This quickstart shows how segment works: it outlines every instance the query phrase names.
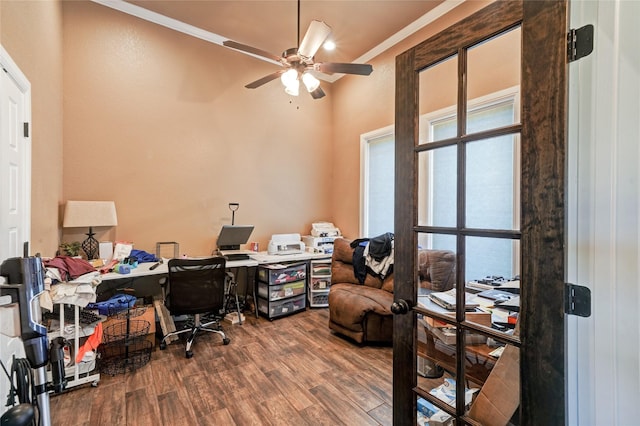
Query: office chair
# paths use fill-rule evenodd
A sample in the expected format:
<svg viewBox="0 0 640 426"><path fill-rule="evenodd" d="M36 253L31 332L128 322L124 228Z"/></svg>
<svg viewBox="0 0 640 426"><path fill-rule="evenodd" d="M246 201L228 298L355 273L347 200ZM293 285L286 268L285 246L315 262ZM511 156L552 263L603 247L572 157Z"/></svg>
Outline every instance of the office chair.
<svg viewBox="0 0 640 426"><path fill-rule="evenodd" d="M163 290L165 305L172 316L185 315L194 315L194 322L192 326L178 331L171 332L164 336L160 344L160 350L166 349L168 337L190 332L186 345L185 356L190 359L193 355L191 347L198 331L206 331L220 334L224 345L229 344L230 340L220 328L220 317L224 315L227 296L226 292L228 275L225 271L225 259L221 256L201 259L171 259L168 263L168 278ZM201 323L201 314L213 314L213 320L205 323ZM211 328L214 324L216 328Z"/></svg>

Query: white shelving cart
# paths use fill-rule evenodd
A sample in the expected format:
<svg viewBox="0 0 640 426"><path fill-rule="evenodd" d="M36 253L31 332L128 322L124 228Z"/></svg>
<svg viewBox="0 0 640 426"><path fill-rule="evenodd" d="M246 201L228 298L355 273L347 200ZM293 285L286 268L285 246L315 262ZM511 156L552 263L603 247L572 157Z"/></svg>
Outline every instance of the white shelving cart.
<svg viewBox="0 0 640 426"><path fill-rule="evenodd" d="M318 307L328 307L328 298L331 281L331 258L330 256L326 258L311 260L309 264L310 271L309 276L308 295L309 305L311 308Z"/></svg>

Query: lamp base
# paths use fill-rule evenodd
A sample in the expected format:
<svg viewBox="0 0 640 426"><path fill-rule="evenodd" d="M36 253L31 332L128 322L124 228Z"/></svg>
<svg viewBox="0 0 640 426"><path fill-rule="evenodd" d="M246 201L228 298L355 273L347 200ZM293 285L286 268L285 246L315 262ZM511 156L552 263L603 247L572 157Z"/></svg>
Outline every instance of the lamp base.
<svg viewBox="0 0 640 426"><path fill-rule="evenodd" d="M99 243L94 237L95 233L92 231L92 227L89 227L89 231L86 235L89 237L83 241L81 246L87 257L87 260L91 260L96 259L99 247Z"/></svg>

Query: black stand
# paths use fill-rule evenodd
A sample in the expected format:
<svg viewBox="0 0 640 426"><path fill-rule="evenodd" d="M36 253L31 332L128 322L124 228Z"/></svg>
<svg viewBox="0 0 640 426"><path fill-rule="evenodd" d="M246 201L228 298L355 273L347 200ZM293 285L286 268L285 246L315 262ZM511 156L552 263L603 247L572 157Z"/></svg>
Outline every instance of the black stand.
<svg viewBox="0 0 640 426"><path fill-rule="evenodd" d="M86 235L89 237L83 241L81 245L82 249L86 253L88 261L96 258L97 250L98 252L99 245L98 241L94 238L95 232L94 234L91 227L89 227L89 231Z"/></svg>

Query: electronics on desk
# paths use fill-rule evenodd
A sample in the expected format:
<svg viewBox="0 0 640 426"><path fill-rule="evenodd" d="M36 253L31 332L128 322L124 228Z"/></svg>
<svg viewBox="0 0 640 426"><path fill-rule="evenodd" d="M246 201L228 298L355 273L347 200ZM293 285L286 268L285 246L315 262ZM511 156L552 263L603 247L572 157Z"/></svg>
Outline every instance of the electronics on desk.
<svg viewBox="0 0 640 426"><path fill-rule="evenodd" d="M317 223L312 223L311 236L316 237L340 237L341 235L340 230L336 227L335 227L333 223L327 222L315 222Z"/></svg>
<svg viewBox="0 0 640 426"><path fill-rule="evenodd" d="M333 248L334 240L339 237L333 236L322 237L310 236L303 236L302 239L306 247L307 251L318 253L325 253L329 254L333 253Z"/></svg>
<svg viewBox="0 0 640 426"><path fill-rule="evenodd" d="M273 234L268 246L267 251L269 255L278 255L295 254L304 253L305 249L305 243L301 239L300 234L295 233L291 234Z"/></svg>
<svg viewBox="0 0 640 426"><path fill-rule="evenodd" d="M456 310L456 293L455 289L454 289L443 292L434 292L429 294L430 299L435 303L440 306L446 309L451 310ZM472 300L474 296L470 293L465 293L465 310L476 310L474 309L480 306L480 305Z"/></svg>
<svg viewBox="0 0 640 426"><path fill-rule="evenodd" d="M517 294L516 291L505 290L508 289L518 289L519 292L520 283L519 276L517 276L511 279L506 279L500 276L489 276L484 278L475 280L468 281L466 285L469 288L479 290L487 290L499 288L512 293Z"/></svg>
<svg viewBox="0 0 640 426"><path fill-rule="evenodd" d="M249 250L240 250L240 245L246 244L254 228L254 225L223 225L221 229L217 240L218 252L228 260L239 260L248 259L253 252Z"/></svg>
<svg viewBox="0 0 640 426"><path fill-rule="evenodd" d="M497 301L493 304L497 307L510 311L515 312L519 312L520 298L519 296L515 296L507 300L501 301Z"/></svg>
<svg viewBox="0 0 640 426"><path fill-rule="evenodd" d="M481 297L498 302L502 301L506 301L510 299L515 296L513 293L507 292L500 289L492 289L490 290L485 290L477 294L477 296Z"/></svg>

